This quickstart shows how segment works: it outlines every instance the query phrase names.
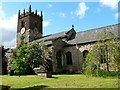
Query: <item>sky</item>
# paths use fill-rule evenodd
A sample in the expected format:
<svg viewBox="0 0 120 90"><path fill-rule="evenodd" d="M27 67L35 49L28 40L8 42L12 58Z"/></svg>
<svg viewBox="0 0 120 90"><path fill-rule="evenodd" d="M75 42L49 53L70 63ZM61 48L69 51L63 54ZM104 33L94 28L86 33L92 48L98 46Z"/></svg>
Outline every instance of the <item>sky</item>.
<svg viewBox="0 0 120 90"><path fill-rule="evenodd" d="M37 8L38 14L42 11L43 13L43 33L44 37L46 35L53 34L61 32L70 30L72 27L73 24L76 31L77 32L79 32L88 30L105 26L116 24L118 23L118 19L120 16L118 9L118 1L120 0L114 0L110 2L110 0L99 0L99 2L4 2L0 3L0 34L1 38L0 39L0 43L6 47L4 48L12 48L16 47L16 40L17 22L18 12L20 9L21 13L22 13L25 8L26 12L31 4L32 8L32 11L35 11Z"/></svg>

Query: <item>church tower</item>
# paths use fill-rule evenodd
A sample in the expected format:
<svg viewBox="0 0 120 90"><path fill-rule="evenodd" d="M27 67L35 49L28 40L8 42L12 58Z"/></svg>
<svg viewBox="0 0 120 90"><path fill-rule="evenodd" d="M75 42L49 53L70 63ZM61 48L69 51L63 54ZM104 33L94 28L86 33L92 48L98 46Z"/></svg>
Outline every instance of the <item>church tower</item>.
<svg viewBox="0 0 120 90"><path fill-rule="evenodd" d="M43 24L42 26L43 17L42 12L41 10L41 15L39 15L37 14L37 10L34 12L32 12L31 5L29 6L29 10L26 12L24 8L23 14L22 12L21 14L19 9L18 15L18 19L17 32L17 45L18 45L22 42L28 43L37 39L41 38L43 34L43 29L42 31L43 27L42 29Z"/></svg>

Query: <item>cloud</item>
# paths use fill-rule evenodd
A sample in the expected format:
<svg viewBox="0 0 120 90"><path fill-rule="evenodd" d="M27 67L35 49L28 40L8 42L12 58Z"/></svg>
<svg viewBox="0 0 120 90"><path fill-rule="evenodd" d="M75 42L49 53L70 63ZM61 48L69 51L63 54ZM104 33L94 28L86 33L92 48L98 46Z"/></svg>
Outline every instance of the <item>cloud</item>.
<svg viewBox="0 0 120 90"><path fill-rule="evenodd" d="M100 4L101 2L102 6L106 6L112 8L112 9L116 9L118 6L118 4L119 0L110 0L112 1L108 0L100 0Z"/></svg>
<svg viewBox="0 0 120 90"><path fill-rule="evenodd" d="M0 19L5 18L5 13L1 5L0 7Z"/></svg>
<svg viewBox="0 0 120 90"><path fill-rule="evenodd" d="M3 31L2 29L2 42L10 41L15 38L16 38L16 32L8 31L4 29Z"/></svg>
<svg viewBox="0 0 120 90"><path fill-rule="evenodd" d="M115 19L120 19L120 13L116 13L115 15Z"/></svg>
<svg viewBox="0 0 120 90"><path fill-rule="evenodd" d="M84 2L80 2L82 3L79 3L78 10L77 8L76 15L79 16L81 18L83 18L84 17L87 10L89 9Z"/></svg>
<svg viewBox="0 0 120 90"><path fill-rule="evenodd" d="M50 21L43 21L43 27L47 27L50 23Z"/></svg>
<svg viewBox="0 0 120 90"><path fill-rule="evenodd" d="M0 31L2 35L1 34L1 38L2 40L0 42L3 43L1 44L5 46L5 48L11 47L11 48L16 46L16 45L15 41L16 42L15 38L16 40L16 36L17 24L17 14L15 14L8 18L7 19L6 14L2 6L0 6Z"/></svg>
<svg viewBox="0 0 120 90"><path fill-rule="evenodd" d="M49 4L48 7L51 8L52 6L52 4Z"/></svg>
<svg viewBox="0 0 120 90"><path fill-rule="evenodd" d="M59 16L63 18L66 16L65 13L59 13Z"/></svg>
<svg viewBox="0 0 120 90"><path fill-rule="evenodd" d="M7 19L5 18L0 19L0 28L1 30L5 30L15 32L17 29L17 14L14 14L14 15ZM6 27L6 25L7 25L7 26Z"/></svg>
<svg viewBox="0 0 120 90"><path fill-rule="evenodd" d="M15 48L16 46L16 38L15 38L13 39L12 40L3 42L3 45L5 45L5 48L11 47L9 48Z"/></svg>

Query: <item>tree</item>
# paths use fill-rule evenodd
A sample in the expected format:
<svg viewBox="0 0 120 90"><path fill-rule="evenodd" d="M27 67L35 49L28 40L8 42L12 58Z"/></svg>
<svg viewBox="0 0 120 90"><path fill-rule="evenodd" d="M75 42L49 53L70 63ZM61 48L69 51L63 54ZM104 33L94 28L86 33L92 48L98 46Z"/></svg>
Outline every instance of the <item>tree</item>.
<svg viewBox="0 0 120 90"><path fill-rule="evenodd" d="M100 61L99 63L100 59L100 51L99 53L100 49L96 43L96 47L95 45L93 48L88 54L85 60L83 65L84 67L84 72L86 75L97 76L98 74L99 67L100 65Z"/></svg>
<svg viewBox="0 0 120 90"><path fill-rule="evenodd" d="M26 62L30 62L29 63L32 68L39 67L39 65L43 63L45 61L43 60L44 56L45 48L43 44L44 43L34 42L29 45L28 54L28 61Z"/></svg>
<svg viewBox="0 0 120 90"><path fill-rule="evenodd" d="M116 66L117 70L120 70L120 38L116 39L114 42L116 43L111 43L112 48L111 49L111 56L113 56L113 58L112 58L115 64L115 68Z"/></svg>
<svg viewBox="0 0 120 90"><path fill-rule="evenodd" d="M26 60L27 58L27 54L28 46L25 44L23 43L16 48L18 49L14 49L12 52L12 54L8 64L8 69L10 74L16 74L20 76L20 75L25 74L26 74L26 71L28 64Z"/></svg>
<svg viewBox="0 0 120 90"><path fill-rule="evenodd" d="M42 64L43 66L47 71L47 72L51 72L52 70L52 53L50 49L46 48L46 50L44 56L45 57L44 60L45 62Z"/></svg>
<svg viewBox="0 0 120 90"><path fill-rule="evenodd" d="M16 49L12 49L11 51L11 55L9 60L8 61L8 65L7 70L8 68L8 73L9 75L13 75L14 73L14 71L13 66L17 57L16 52L18 51Z"/></svg>
<svg viewBox="0 0 120 90"><path fill-rule="evenodd" d="M88 75L94 76L98 76L102 73L100 71L101 69L101 64L105 64L103 65L107 67L106 68L102 68L104 70L108 71L110 74L109 70L111 69L110 66L114 67L115 69L117 66L117 70L119 70L120 68L119 64L120 64L119 60L120 62L120 38L116 36L112 33L111 32L107 32L105 31L100 37L98 42L94 44L94 46L90 52L87 56L87 57L83 65L85 68L84 73ZM109 64L114 63L111 65Z"/></svg>
<svg viewBox="0 0 120 90"><path fill-rule="evenodd" d="M45 46L44 42L40 41L42 42L34 42L29 45L28 56L28 61L26 62L30 62L29 63L32 68L38 68L36 67L40 68L38 67L43 66L47 71L51 71L52 69L52 59L51 61L52 55L51 57L52 54L50 50Z"/></svg>
<svg viewBox="0 0 120 90"><path fill-rule="evenodd" d="M19 75L28 74L34 74L29 72L30 70L33 71L33 69L40 66L40 65L44 67L46 70L51 71L52 69L51 55L52 55L49 49L45 46L43 42L33 42L29 44L28 45L23 43L20 44L16 49L12 50L12 54L10 59L8 63L8 70L10 75L14 75L15 74L21 76Z"/></svg>

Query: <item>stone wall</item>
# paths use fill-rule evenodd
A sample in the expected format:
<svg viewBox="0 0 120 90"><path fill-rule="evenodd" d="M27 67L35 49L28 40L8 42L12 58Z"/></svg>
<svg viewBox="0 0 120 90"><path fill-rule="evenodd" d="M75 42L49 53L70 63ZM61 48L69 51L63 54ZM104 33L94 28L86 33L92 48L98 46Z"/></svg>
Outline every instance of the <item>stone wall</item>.
<svg viewBox="0 0 120 90"><path fill-rule="evenodd" d="M67 47L64 47L63 52L63 70L67 70L71 72L80 73L82 72L82 68L83 58L83 51L87 50L88 52L92 49L93 45L94 44L87 44L83 45L79 45ZM72 56L72 65L67 65L66 53L68 52L71 52Z"/></svg>
<svg viewBox="0 0 120 90"><path fill-rule="evenodd" d="M65 47L63 50L63 58L64 56L63 60L64 62L63 66L63 70L67 70L71 72L76 72L76 73L81 71L82 62L81 64L82 60L81 62L82 58L82 53L79 51L80 50L75 47L77 46L73 46L71 47ZM67 52L71 52L72 58L72 65L67 65L67 61L66 54Z"/></svg>
<svg viewBox="0 0 120 90"><path fill-rule="evenodd" d="M57 59L56 54L58 51L61 51L62 56L61 54L62 62L61 60L63 66L63 48L64 44L61 39L56 40L54 43L53 41L52 52L53 66L53 72L58 73L62 72L62 68L58 69L57 66L57 60L56 57Z"/></svg>

